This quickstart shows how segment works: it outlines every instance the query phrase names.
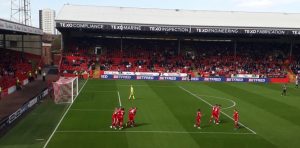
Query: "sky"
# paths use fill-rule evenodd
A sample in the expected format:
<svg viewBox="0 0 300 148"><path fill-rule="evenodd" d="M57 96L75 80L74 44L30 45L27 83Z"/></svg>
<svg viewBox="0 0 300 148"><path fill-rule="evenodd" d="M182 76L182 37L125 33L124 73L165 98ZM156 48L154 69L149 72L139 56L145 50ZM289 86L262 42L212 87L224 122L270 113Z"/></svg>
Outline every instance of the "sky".
<svg viewBox="0 0 300 148"><path fill-rule="evenodd" d="M55 10L57 14L64 4L94 5L101 6L112 6L131 7L154 8L179 9L204 10L232 11L237 11L260 12L273 12L296 13L300 13L300 0L31 0L31 9L32 25L38 28L38 20L39 22L38 13L39 10L49 8ZM11 0L0 0L0 18L10 20L10 14Z"/></svg>

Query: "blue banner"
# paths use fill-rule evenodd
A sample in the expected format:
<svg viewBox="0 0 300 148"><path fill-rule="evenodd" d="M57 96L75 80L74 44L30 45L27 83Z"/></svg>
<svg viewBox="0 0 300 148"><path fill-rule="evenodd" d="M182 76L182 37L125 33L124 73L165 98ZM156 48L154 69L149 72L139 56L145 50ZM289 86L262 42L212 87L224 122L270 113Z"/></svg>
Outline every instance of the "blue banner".
<svg viewBox="0 0 300 148"><path fill-rule="evenodd" d="M136 76L136 80L158 80L158 77L156 76Z"/></svg>
<svg viewBox="0 0 300 148"><path fill-rule="evenodd" d="M165 80L178 81L182 81L182 77L166 76L159 76L159 80Z"/></svg>
<svg viewBox="0 0 300 148"><path fill-rule="evenodd" d="M226 78L226 82L246 82L246 78Z"/></svg>
<svg viewBox="0 0 300 148"><path fill-rule="evenodd" d="M223 77L210 77L208 78L203 78L203 81L206 82L225 82L225 78Z"/></svg>

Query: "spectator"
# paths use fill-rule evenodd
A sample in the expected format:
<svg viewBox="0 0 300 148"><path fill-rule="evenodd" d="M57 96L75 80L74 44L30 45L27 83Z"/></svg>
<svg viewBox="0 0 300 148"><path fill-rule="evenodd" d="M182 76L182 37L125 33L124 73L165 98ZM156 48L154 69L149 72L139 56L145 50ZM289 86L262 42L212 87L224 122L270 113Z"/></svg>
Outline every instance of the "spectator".
<svg viewBox="0 0 300 148"><path fill-rule="evenodd" d="M16 82L16 86L17 90L21 90L22 88L21 84L19 79L17 77Z"/></svg>
<svg viewBox="0 0 300 148"><path fill-rule="evenodd" d="M29 82L32 82L34 79L33 75L31 71L30 70L28 74Z"/></svg>
<svg viewBox="0 0 300 148"><path fill-rule="evenodd" d="M39 76L40 75L42 74L41 66L39 66L38 69Z"/></svg>
<svg viewBox="0 0 300 148"><path fill-rule="evenodd" d="M44 71L43 74L42 78L45 83L46 77L46 73Z"/></svg>
<svg viewBox="0 0 300 148"><path fill-rule="evenodd" d="M35 77L37 80L38 73L37 69L36 71L35 69Z"/></svg>

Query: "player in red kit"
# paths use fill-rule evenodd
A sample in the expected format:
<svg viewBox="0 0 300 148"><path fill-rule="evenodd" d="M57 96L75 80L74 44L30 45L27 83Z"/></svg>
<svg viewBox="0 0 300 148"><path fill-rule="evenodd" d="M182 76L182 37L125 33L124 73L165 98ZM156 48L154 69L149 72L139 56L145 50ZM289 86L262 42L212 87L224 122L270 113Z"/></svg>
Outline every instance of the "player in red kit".
<svg viewBox="0 0 300 148"><path fill-rule="evenodd" d="M118 120L118 122L119 130L123 129L123 121L125 113L124 108L121 108L118 112L117 116Z"/></svg>
<svg viewBox="0 0 300 148"><path fill-rule="evenodd" d="M209 123L209 125L212 121L213 119L215 124L219 124L219 119L221 110L220 112L221 107L220 109L221 106L217 104L213 106L212 107L212 113Z"/></svg>
<svg viewBox="0 0 300 148"><path fill-rule="evenodd" d="M239 121L239 115L237 110L235 108L234 110L233 118L234 120L234 125L235 129L238 129L239 127L238 123Z"/></svg>
<svg viewBox="0 0 300 148"><path fill-rule="evenodd" d="M202 114L200 109L198 109L196 114L196 118L195 122L194 127L198 127L196 128L201 129L201 126L200 128Z"/></svg>
<svg viewBox="0 0 300 148"><path fill-rule="evenodd" d="M132 127L135 126L135 121L134 121L137 109L135 106L134 108L130 108L128 112L128 119L129 121L127 123L127 127L130 126Z"/></svg>
<svg viewBox="0 0 300 148"><path fill-rule="evenodd" d="M213 105L215 106L212 106L212 111L211 116L209 121L209 125L212 121L216 116L216 109L217 105Z"/></svg>
<svg viewBox="0 0 300 148"><path fill-rule="evenodd" d="M116 107L112 115L112 123L110 127L111 128L115 128L116 130L116 125L118 122L118 118L117 117L119 109L117 108Z"/></svg>
<svg viewBox="0 0 300 148"><path fill-rule="evenodd" d="M219 121L221 109L221 105L217 105L215 111L215 123L218 124L219 124L219 123L220 119Z"/></svg>

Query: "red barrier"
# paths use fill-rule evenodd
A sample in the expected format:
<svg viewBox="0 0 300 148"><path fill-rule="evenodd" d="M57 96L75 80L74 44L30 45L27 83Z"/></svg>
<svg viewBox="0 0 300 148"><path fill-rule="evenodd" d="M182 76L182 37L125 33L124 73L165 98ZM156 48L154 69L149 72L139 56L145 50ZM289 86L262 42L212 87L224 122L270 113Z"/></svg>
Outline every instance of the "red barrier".
<svg viewBox="0 0 300 148"><path fill-rule="evenodd" d="M270 78L270 83L289 83L290 79L289 81L289 78Z"/></svg>
<svg viewBox="0 0 300 148"><path fill-rule="evenodd" d="M62 76L67 77L75 77L76 75L75 74L67 73L63 73Z"/></svg>
<svg viewBox="0 0 300 148"><path fill-rule="evenodd" d="M100 70L100 75L103 75L104 73L104 71L102 70Z"/></svg>

